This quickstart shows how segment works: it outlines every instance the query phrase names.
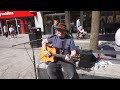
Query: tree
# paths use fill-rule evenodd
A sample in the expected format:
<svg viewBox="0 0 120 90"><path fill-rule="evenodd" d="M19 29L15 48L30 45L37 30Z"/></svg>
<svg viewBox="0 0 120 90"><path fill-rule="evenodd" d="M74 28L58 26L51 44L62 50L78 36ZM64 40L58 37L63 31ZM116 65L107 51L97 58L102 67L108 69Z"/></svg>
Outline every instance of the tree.
<svg viewBox="0 0 120 90"><path fill-rule="evenodd" d="M92 11L92 15L91 26L91 30L90 43L90 50L97 50L98 46L98 41L99 31L100 17L100 11Z"/></svg>

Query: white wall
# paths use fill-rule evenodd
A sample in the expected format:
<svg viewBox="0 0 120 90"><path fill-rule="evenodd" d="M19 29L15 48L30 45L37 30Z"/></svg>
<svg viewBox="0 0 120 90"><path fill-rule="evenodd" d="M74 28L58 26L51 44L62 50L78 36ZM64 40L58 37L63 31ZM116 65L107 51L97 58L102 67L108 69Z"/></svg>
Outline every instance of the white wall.
<svg viewBox="0 0 120 90"><path fill-rule="evenodd" d="M43 20L42 16L40 12L37 12L37 16L34 16L35 22L35 27L40 27L42 32L44 31L43 24Z"/></svg>

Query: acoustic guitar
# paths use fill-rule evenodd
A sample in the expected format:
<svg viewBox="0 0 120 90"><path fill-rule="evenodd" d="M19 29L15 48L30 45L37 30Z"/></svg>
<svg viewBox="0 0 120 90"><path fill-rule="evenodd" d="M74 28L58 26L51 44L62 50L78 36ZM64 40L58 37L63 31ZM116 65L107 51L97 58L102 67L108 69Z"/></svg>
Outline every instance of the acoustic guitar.
<svg viewBox="0 0 120 90"><path fill-rule="evenodd" d="M54 48L47 46L47 51L48 51L52 54L51 57L47 57L45 54L45 52L43 48L40 49L40 60L45 63L46 62L54 62L56 56L57 57L61 57L65 58L66 55L58 54L55 52L57 51L56 48ZM81 57L76 55L76 56L72 58L75 59L79 60L80 58Z"/></svg>

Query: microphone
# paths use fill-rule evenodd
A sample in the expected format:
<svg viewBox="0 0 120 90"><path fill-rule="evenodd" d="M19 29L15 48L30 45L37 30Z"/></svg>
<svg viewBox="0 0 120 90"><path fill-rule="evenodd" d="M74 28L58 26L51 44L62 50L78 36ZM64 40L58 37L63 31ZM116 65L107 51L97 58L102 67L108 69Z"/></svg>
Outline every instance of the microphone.
<svg viewBox="0 0 120 90"><path fill-rule="evenodd" d="M42 40L43 39L45 38L40 38L42 39L38 39L27 42L22 43L14 45L11 46L13 47L25 44L33 42Z"/></svg>
<svg viewBox="0 0 120 90"><path fill-rule="evenodd" d="M43 39L47 39L45 38L40 38L42 39L31 40L33 41L25 42L20 44L12 45L12 47L13 47L24 44L31 43L37 41L39 41ZM51 37L50 35L48 38Z"/></svg>

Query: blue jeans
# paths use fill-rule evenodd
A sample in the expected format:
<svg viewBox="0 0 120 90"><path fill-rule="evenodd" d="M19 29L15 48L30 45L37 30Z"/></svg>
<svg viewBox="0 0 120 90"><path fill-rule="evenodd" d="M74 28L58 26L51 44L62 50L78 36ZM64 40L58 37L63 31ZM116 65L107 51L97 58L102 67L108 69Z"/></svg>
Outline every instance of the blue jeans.
<svg viewBox="0 0 120 90"><path fill-rule="evenodd" d="M47 72L50 79L64 79L64 76L62 72L62 67L65 73L65 79L79 79L79 77L76 71L76 67L73 60L69 61L61 60L57 60L59 61L51 62L48 64Z"/></svg>

